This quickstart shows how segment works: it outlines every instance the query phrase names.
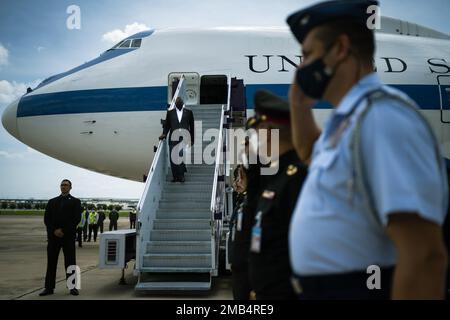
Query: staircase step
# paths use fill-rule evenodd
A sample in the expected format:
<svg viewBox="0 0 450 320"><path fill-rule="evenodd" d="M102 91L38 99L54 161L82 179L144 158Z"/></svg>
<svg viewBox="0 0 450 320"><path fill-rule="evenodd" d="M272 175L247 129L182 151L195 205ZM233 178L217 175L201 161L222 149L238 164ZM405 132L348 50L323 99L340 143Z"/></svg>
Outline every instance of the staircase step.
<svg viewBox="0 0 450 320"><path fill-rule="evenodd" d="M159 219L210 219L211 217L211 213L209 210L209 206L207 211L206 209L200 210L171 210L159 209L156 213L156 218Z"/></svg>
<svg viewBox="0 0 450 320"><path fill-rule="evenodd" d="M148 241L146 247L146 253L211 253L211 245L210 241Z"/></svg>
<svg viewBox="0 0 450 320"><path fill-rule="evenodd" d="M172 268L176 267L191 268L189 267L198 268L211 268L211 254L207 254L145 254L143 257L143 266L146 267Z"/></svg>
<svg viewBox="0 0 450 320"><path fill-rule="evenodd" d="M185 181L184 183L176 182L167 182L165 186L162 194L163 196L167 193L169 194L173 192L174 193L197 193L202 191L204 192L208 190L212 190L212 183L208 184L200 183L196 183L192 181ZM172 192L166 192L170 190ZM212 182L212 177L211 180Z"/></svg>
<svg viewBox="0 0 450 320"><path fill-rule="evenodd" d="M159 207L161 209L168 209L176 211L189 210L189 211L204 210L208 209L210 205L210 201L206 201L184 202L175 202L175 204L172 200L171 202L160 202Z"/></svg>
<svg viewBox="0 0 450 320"><path fill-rule="evenodd" d="M139 282L135 287L136 290L141 291L196 291L211 290L211 282Z"/></svg>
<svg viewBox="0 0 450 320"><path fill-rule="evenodd" d="M211 230L152 230L150 233L150 240L153 241L210 241L211 237Z"/></svg>
<svg viewBox="0 0 450 320"><path fill-rule="evenodd" d="M210 219L158 219L154 220L153 229L156 230L196 230L200 229L205 230L209 230L211 227L210 223Z"/></svg>
<svg viewBox="0 0 450 320"><path fill-rule="evenodd" d="M197 193L189 192L169 192L171 193L165 192L167 193L163 193L161 200L164 201L180 202L195 201L205 201L210 202L211 200L211 195L207 193L203 192L195 192Z"/></svg>
<svg viewBox="0 0 450 320"><path fill-rule="evenodd" d="M193 178L186 175L185 177L185 181L184 183L178 182L172 182L172 178L171 177L166 179L167 182L170 183L182 185L186 186L186 190L188 189L190 185L196 185L203 184L212 185L213 181L213 176L212 176L208 178Z"/></svg>
<svg viewBox="0 0 450 320"><path fill-rule="evenodd" d="M183 193L187 191L188 190L191 192L199 192L203 191L204 192L209 190L210 192L212 189L212 185L198 184L189 184L189 186L187 189L186 185L186 181L183 185L183 183L171 183L171 182L166 185L165 185L164 189L163 194L167 192Z"/></svg>
<svg viewBox="0 0 450 320"><path fill-rule="evenodd" d="M211 267L195 267L197 268L191 267L143 267L139 269L141 272L158 273L207 273L211 272Z"/></svg>

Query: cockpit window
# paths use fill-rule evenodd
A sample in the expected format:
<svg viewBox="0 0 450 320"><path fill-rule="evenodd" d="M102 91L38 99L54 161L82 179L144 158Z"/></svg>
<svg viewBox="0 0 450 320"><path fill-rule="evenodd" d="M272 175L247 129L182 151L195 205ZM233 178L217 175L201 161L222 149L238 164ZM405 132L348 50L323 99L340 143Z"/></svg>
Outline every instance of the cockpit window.
<svg viewBox="0 0 450 320"><path fill-rule="evenodd" d="M120 44L120 48L129 48L131 43L131 40L128 40L124 41L124 42Z"/></svg>
<svg viewBox="0 0 450 320"><path fill-rule="evenodd" d="M133 39L131 47L134 48L139 48L141 45L142 39Z"/></svg>
<svg viewBox="0 0 450 320"><path fill-rule="evenodd" d="M109 50L115 49L120 46L123 42L124 41L121 41L115 45L110 49Z"/></svg>
<svg viewBox="0 0 450 320"><path fill-rule="evenodd" d="M107 51L119 48L134 48L132 49L140 48L142 41L142 39L127 39L121 41L115 45L110 49Z"/></svg>

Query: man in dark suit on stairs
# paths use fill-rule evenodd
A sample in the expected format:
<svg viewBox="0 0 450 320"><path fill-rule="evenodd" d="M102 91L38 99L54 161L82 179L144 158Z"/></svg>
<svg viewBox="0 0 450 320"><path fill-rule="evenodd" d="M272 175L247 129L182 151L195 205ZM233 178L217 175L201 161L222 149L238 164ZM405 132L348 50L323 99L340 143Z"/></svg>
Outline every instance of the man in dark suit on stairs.
<svg viewBox="0 0 450 320"><path fill-rule="evenodd" d="M166 138L169 133L169 137L170 159L173 178L172 182L185 182L184 173L186 172L186 168L182 158L183 158L183 147L187 142L182 140L186 139L188 144L193 145L194 141L194 119L193 112L185 107L182 98L178 97L175 103L175 108L167 111L166 118L163 129L163 133L159 138L160 140Z"/></svg>

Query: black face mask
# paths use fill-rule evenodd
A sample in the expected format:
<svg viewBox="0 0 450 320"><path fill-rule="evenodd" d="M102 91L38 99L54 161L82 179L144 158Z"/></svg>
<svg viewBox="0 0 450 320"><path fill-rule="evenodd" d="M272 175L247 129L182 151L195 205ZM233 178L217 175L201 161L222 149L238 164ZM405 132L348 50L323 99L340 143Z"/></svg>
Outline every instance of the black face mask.
<svg viewBox="0 0 450 320"><path fill-rule="evenodd" d="M318 58L313 62L301 68L297 69L296 74L296 81L302 91L308 96L315 99L321 99L333 75L333 71L323 63L323 58Z"/></svg>

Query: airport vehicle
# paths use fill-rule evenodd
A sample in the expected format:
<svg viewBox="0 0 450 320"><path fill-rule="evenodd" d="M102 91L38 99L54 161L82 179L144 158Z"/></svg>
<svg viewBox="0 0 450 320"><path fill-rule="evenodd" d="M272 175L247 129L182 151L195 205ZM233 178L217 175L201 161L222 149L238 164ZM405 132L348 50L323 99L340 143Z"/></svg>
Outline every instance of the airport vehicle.
<svg viewBox="0 0 450 320"><path fill-rule="evenodd" d="M136 181L146 181L145 191L138 206L139 218L136 240L136 273L140 278L137 290L195 290L210 289L211 277L218 274L219 254L224 239L223 230L232 204L226 187L230 169L223 152L229 145L224 129L233 125L233 118L252 113L253 93L259 89L267 89L286 97L297 64L301 61L300 50L287 28L225 27L205 29L173 29L145 31L125 39L93 60L66 72L50 77L8 107L2 117L3 125L11 135L31 147L59 160L94 171ZM377 51L375 60L376 70L384 83L395 86L410 95L418 104L435 131L445 157L450 157L450 36L409 22L388 18L382 20L382 29L376 33ZM193 180L187 193L165 183L168 165L166 156L167 146L158 140L161 131L161 120L177 95L183 95L197 120L201 120L205 130L216 127L219 131L214 164L193 165L189 169ZM332 110L325 107L314 110L317 119L323 123ZM184 221L174 214L188 208ZM198 276L197 280L185 279L186 274ZM96 149L95 153L85 154L86 149ZM153 281L153 275L163 280ZM179 276L181 281L172 281ZM171 197L178 193L180 198Z"/></svg>

